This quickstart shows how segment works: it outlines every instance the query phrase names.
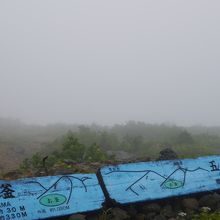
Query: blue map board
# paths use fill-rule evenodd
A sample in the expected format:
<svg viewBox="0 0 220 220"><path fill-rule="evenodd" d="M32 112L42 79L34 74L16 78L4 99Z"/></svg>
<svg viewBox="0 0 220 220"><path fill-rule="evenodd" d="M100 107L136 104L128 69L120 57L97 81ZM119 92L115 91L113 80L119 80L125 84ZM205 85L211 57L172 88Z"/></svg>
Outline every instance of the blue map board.
<svg viewBox="0 0 220 220"><path fill-rule="evenodd" d="M104 196L95 174L75 174L73 175L55 176L51 176L35 178L20 179L15 181L0 181L0 220L19 219L29 220L34 219L42 219L82 212L97 210L102 208L102 204L105 200Z"/></svg>
<svg viewBox="0 0 220 220"><path fill-rule="evenodd" d="M103 203L110 199L120 204L126 204L159 199L208 191L220 190L220 156L210 156L208 157L202 157L195 159L172 160L166 161L147 162L124 164L106 166L100 169L97 178L96 174L77 174L58 176L52 176L31 178L21 179L13 181L0 180L0 220L20 219L29 220L42 219L68 215L83 212L94 211L102 208Z"/></svg>
<svg viewBox="0 0 220 220"><path fill-rule="evenodd" d="M120 204L125 204L143 201L147 201L165 198L167 197L183 195L200 192L220 189L220 170L219 166L220 162L220 156L211 156L207 157L202 157L195 159L172 160L168 161L146 162L125 164L121 164L116 166L106 166L100 169L100 174L107 193L110 199L114 200Z"/></svg>

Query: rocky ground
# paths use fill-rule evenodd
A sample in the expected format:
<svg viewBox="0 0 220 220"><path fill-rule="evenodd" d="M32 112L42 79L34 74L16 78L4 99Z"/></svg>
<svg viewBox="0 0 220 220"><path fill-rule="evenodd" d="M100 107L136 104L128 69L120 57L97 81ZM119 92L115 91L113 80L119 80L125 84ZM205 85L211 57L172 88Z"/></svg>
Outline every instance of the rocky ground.
<svg viewBox="0 0 220 220"><path fill-rule="evenodd" d="M190 196L179 198L172 198L161 201L146 203L128 205L123 207L109 207L102 210L99 213L74 215L68 217L69 220L177 220L200 219L216 219L220 219L220 214L217 213L220 211L220 195L216 192L207 194Z"/></svg>

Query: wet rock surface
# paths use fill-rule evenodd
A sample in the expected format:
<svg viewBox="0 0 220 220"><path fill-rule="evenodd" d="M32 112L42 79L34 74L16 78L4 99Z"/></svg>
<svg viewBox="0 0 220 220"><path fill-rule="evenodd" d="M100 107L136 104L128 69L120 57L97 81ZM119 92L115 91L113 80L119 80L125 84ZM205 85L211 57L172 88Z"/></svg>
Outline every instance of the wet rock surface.
<svg viewBox="0 0 220 220"><path fill-rule="evenodd" d="M182 204L183 208L185 211L190 210L198 210L199 204L197 200L198 199L192 198L186 198L182 200Z"/></svg>
<svg viewBox="0 0 220 220"><path fill-rule="evenodd" d="M76 215L72 215L67 219L72 220L86 220L86 216L85 215L77 214Z"/></svg>
<svg viewBox="0 0 220 220"><path fill-rule="evenodd" d="M178 159L178 156L175 151L174 152L171 148L167 147L169 148L165 148L164 150L160 151L160 156L156 159L159 160L171 160Z"/></svg>

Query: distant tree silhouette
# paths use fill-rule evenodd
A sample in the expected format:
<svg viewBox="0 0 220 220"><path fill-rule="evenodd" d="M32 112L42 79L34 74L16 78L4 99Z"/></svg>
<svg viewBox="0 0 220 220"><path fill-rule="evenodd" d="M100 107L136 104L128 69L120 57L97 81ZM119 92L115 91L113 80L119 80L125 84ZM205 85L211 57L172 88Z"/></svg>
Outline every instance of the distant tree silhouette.
<svg viewBox="0 0 220 220"><path fill-rule="evenodd" d="M191 134L185 130L179 134L177 138L177 144L193 144L194 141Z"/></svg>

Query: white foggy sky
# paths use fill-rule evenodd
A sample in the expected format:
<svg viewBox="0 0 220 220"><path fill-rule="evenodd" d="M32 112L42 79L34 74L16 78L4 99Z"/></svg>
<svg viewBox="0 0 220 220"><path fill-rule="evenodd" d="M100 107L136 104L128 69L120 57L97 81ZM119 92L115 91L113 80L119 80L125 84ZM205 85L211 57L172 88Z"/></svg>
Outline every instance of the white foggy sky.
<svg viewBox="0 0 220 220"><path fill-rule="evenodd" d="M90 0L67 1L55 0L34 1L28 0L2 1L0 3L0 117L13 117L29 123L53 123L57 122L78 123L90 123L94 122L104 124L121 123L130 120L135 120L153 123L171 122L182 125L202 124L207 125L220 125L220 105L219 101L220 87L220 1L215 0L210 1L196 0L177 1L117 0L106 1Z"/></svg>

